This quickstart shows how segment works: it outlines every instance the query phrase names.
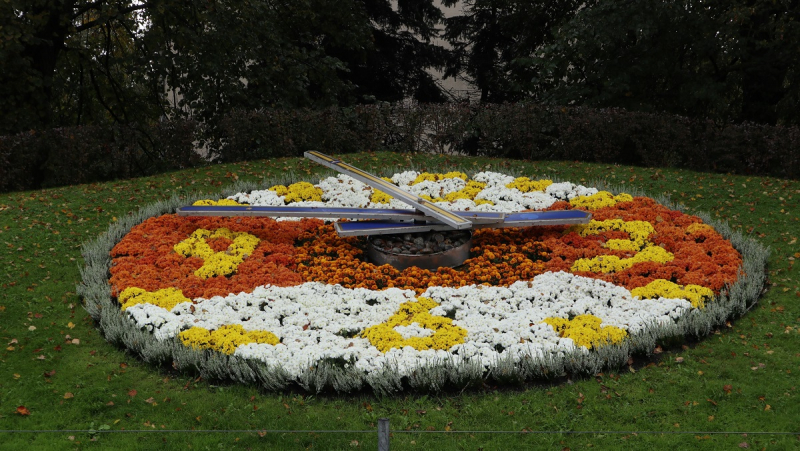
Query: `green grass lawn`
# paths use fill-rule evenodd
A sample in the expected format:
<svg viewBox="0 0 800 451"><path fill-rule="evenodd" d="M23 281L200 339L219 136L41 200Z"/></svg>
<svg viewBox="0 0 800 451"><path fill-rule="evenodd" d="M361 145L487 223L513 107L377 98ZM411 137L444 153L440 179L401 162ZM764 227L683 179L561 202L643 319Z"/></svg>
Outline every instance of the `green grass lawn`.
<svg viewBox="0 0 800 451"><path fill-rule="evenodd" d="M424 155L378 154L346 155L345 161L382 175L389 168L459 168L474 172L488 167L520 175L549 176L578 183L601 181L620 187L634 187L653 195L665 194L688 207L688 212L705 211L771 248L768 290L752 310L697 342L667 343L651 358L637 355L630 366L584 378L567 378L520 387L489 386L461 391L461 386L440 394L405 393L381 398L368 392L352 395L263 392L256 387L212 383L191 375L144 364L133 355L104 341L76 294L82 264L81 245L103 233L113 221L140 207L172 196L200 191L213 192L237 180L252 181L291 175L296 179L317 182L321 167L307 160L286 159L214 166L131 180L0 195L0 399L0 449L62 449L81 448L148 449L159 447L202 449L235 448L250 449L377 449L377 419L390 418L393 449L585 449L661 449L697 446L706 449L800 449L800 277L793 264L800 258L800 181L566 162L523 162ZM261 432L257 430L309 430L345 432ZM491 430L516 433L484 433Z"/></svg>

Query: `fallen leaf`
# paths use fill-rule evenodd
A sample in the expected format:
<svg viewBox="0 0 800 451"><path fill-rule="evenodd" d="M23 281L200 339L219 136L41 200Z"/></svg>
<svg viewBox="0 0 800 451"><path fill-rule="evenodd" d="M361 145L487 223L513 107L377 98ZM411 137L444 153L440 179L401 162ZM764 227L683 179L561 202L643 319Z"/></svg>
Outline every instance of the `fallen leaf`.
<svg viewBox="0 0 800 451"><path fill-rule="evenodd" d="M28 330L31 331L35 331L37 328L35 326L31 325L32 326L29 326Z"/></svg>
<svg viewBox="0 0 800 451"><path fill-rule="evenodd" d="M728 384L727 384L723 386L723 390L726 394L730 394L732 390L732 385Z"/></svg>
<svg viewBox="0 0 800 451"><path fill-rule="evenodd" d="M73 329L75 326L75 324L71 322L70 321L67 325L68 328Z"/></svg>
<svg viewBox="0 0 800 451"><path fill-rule="evenodd" d="M742 442L737 446L740 448L749 448L749 444L746 442Z"/></svg>
<svg viewBox="0 0 800 451"><path fill-rule="evenodd" d="M147 399L146 398L145 402L148 403L152 404L155 401L153 397L151 397Z"/></svg>
<svg viewBox="0 0 800 451"><path fill-rule="evenodd" d="M16 413L22 416L27 416L31 414L31 412L24 406L18 406L16 410Z"/></svg>
<svg viewBox="0 0 800 451"><path fill-rule="evenodd" d="M66 392L63 397L65 399L69 399L74 398L74 394L70 392Z"/></svg>
<svg viewBox="0 0 800 451"><path fill-rule="evenodd" d="M77 339L72 339L71 343L74 345L79 345L80 343L80 339L79 339L75 338Z"/></svg>
<svg viewBox="0 0 800 451"><path fill-rule="evenodd" d="M127 393L129 397L135 397L137 394L137 392L134 388Z"/></svg>

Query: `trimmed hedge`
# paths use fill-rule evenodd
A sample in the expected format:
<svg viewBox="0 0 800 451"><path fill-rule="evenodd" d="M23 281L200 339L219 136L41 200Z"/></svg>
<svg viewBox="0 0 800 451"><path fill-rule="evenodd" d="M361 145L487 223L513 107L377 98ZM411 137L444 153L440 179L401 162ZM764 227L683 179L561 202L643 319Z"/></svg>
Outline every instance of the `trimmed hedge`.
<svg viewBox="0 0 800 451"><path fill-rule="evenodd" d="M22 133L17 135L0 137L0 191L36 189L56 186L77 184L141 176L204 164L203 158L193 150L199 127L192 121L177 120L161 122L147 126L131 125L107 127L99 126L72 127Z"/></svg>
<svg viewBox="0 0 800 451"><path fill-rule="evenodd" d="M794 178L800 176L800 128L751 124L720 124L710 120L609 109L549 107L523 103L496 105L431 104L425 105L384 104L318 111L302 110L233 112L221 121L213 154L223 162L302 155L305 150L316 149L336 154L359 151L382 150L405 152L457 153L470 155L533 160L576 160L586 162L626 164Z"/></svg>
<svg viewBox="0 0 800 451"><path fill-rule="evenodd" d="M493 105L442 104L412 105L398 103L324 109L232 111L211 126L202 127L192 120L172 120L146 126L85 127L65 128L0 137L0 191L30 189L144 175L202 164L301 156L305 151L314 149L335 154L370 151L450 153L531 160L568 160L639 165L790 178L800 178L800 128L751 124L732 124L668 115L577 107L550 107L524 103ZM199 146L206 158L200 158Z"/></svg>

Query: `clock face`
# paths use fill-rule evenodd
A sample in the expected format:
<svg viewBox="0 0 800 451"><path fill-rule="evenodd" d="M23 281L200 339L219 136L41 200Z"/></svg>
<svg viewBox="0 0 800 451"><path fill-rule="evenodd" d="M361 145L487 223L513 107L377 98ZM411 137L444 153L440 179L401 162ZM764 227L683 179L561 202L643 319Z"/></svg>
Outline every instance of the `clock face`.
<svg viewBox="0 0 800 451"><path fill-rule="evenodd" d="M286 219L156 216L133 228L112 250L111 290L130 321L159 340L176 340L186 346L257 360L282 371L290 378L301 378L321 364L336 365L368 380L371 374L389 369L403 378L426 366L451 365L490 371L501 361L557 358L616 345L658 327L669 328L690 311L705 308L726 284L735 282L742 256L716 231L696 217L668 209L649 198L610 193L586 186L484 172L469 177L462 173L432 174L406 171L389 179L400 188L446 209L505 212L573 209L589 210L594 218L588 225L476 230L469 258L460 267L429 270L413 267L402 270L366 262L362 239L338 237L331 224L318 219ZM378 208L407 208L403 203L342 174L313 184L301 183L234 195L227 201L255 205L282 205Z"/></svg>

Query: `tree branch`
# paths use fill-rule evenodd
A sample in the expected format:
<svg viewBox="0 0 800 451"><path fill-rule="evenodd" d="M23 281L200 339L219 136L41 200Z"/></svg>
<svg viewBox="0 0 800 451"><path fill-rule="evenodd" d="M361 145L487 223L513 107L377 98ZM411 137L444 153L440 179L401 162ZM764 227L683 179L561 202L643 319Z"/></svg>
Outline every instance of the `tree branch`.
<svg viewBox="0 0 800 451"><path fill-rule="evenodd" d="M78 26L75 30L77 33L102 25L108 22L108 19L95 19ZM148 2L140 5L134 5L127 8L121 9L117 11L117 15L124 15L135 11L147 9L150 6Z"/></svg>

